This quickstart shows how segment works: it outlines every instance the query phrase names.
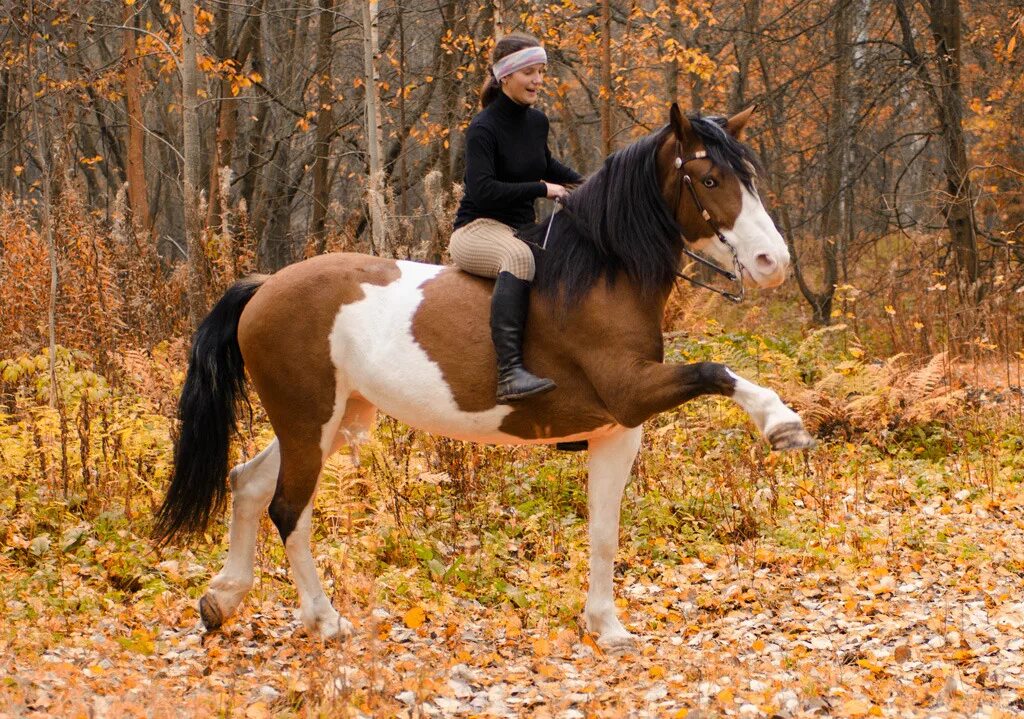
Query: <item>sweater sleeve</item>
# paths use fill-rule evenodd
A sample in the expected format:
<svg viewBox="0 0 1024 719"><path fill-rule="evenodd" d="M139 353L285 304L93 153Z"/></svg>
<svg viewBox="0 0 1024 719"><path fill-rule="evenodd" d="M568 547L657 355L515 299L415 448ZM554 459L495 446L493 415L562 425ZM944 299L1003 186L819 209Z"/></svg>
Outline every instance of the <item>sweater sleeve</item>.
<svg viewBox="0 0 1024 719"><path fill-rule="evenodd" d="M544 178L556 183L564 185L568 184L573 185L581 183L584 179L579 173L563 164L553 157L549 148L545 147L545 151L547 160L547 169L545 173Z"/></svg>
<svg viewBox="0 0 1024 719"><path fill-rule="evenodd" d="M500 209L546 196L548 187L542 182L503 182L496 177L495 159L497 154L496 138L483 127L471 125L467 133L466 160L466 193L471 193L476 203L483 209Z"/></svg>

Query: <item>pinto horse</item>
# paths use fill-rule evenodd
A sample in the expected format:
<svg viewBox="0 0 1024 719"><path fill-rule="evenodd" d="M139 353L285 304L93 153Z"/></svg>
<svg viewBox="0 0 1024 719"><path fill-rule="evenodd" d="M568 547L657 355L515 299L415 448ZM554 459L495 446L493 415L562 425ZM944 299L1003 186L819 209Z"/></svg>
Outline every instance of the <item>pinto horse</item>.
<svg viewBox="0 0 1024 719"><path fill-rule="evenodd" d="M246 369L277 435L256 457L231 469L232 513L227 561L200 601L201 620L212 630L235 612L253 583L257 528L266 510L280 533L298 590L301 619L309 630L325 638L349 635L353 626L333 608L321 585L310 548L312 506L320 472L331 453L366 439L378 410L418 429L463 440L503 444L548 444L585 441L589 452L590 580L584 613L587 626L604 645L629 644L633 638L617 617L613 599L613 570L622 494L641 443L643 421L702 394L726 395L743 407L774 449L805 448L815 443L796 414L774 392L745 380L720 363L664 364L661 319L683 255L694 249L727 266L746 284L772 288L785 280L789 251L755 192L753 155L739 139L750 109L729 118L685 117L673 103L668 125L617 153L568 198L564 209L525 238L545 242L533 291L525 348L527 367L558 382L555 391L511 404L496 404L496 362L488 327L492 281L445 267L353 254L320 255L265 276L241 280L228 290L196 332L179 409L181 429L170 488L157 518L156 535L163 541L202 530L226 502L229 436L235 424L235 404L244 392Z"/></svg>

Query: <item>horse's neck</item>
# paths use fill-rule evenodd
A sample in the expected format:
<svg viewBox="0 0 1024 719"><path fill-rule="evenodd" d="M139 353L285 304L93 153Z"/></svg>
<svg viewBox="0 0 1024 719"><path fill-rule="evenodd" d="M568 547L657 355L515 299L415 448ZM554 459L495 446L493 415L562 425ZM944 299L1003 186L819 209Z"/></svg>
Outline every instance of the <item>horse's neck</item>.
<svg viewBox="0 0 1024 719"><path fill-rule="evenodd" d="M546 302L538 310L562 327L566 337L588 338L598 345L605 345L609 343L628 345L629 350L651 358L660 357L662 346L661 328L668 292L651 298L643 296L627 278L620 274L613 284L601 279L586 293L577 306L564 316L560 315L554 303Z"/></svg>

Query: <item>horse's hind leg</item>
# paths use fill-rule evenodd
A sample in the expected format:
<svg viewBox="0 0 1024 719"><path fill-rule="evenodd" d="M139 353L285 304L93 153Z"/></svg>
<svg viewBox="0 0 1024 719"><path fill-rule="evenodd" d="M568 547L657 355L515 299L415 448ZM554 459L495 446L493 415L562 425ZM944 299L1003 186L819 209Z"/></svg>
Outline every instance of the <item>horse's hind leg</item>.
<svg viewBox="0 0 1024 719"><path fill-rule="evenodd" d="M584 614L588 630L597 634L600 643L611 648L620 648L632 645L635 637L623 627L616 614L614 603L614 561L618 546L619 517L622 497L635 458L640 446L642 431L640 426L602 438L590 440L590 451L588 493L590 548L590 583Z"/></svg>
<svg viewBox="0 0 1024 719"><path fill-rule="evenodd" d="M353 463L357 465L360 463L360 447L368 440L374 424L377 410L375 406L358 396L352 396L347 401L344 415L341 422L330 452L332 454L346 445L349 449Z"/></svg>
<svg viewBox="0 0 1024 719"><path fill-rule="evenodd" d="M212 580L206 593L200 601L200 613L206 629L215 629L234 613L253 584L255 553L259 523L274 494L280 465L279 443L275 438L266 448L249 462L237 466L229 473L232 492L232 516L230 524L228 557L220 573Z"/></svg>
<svg viewBox="0 0 1024 719"><path fill-rule="evenodd" d="M308 630L326 639L349 636L353 626L334 609L321 584L311 551L311 521L314 498L325 455L318 442L309 438L281 438L281 473L268 511L281 536L299 596L301 620Z"/></svg>
<svg viewBox="0 0 1024 719"><path fill-rule="evenodd" d="M270 506L270 515L281 535L299 595L301 619L308 630L326 639L351 635L352 625L335 610L322 587L311 551L311 515L319 476L325 459L343 446L348 445L357 459L358 444L367 439L376 414L376 408L361 398L350 397L345 403L341 419L332 423L337 428L324 430L326 436L334 435L328 451L321 459L321 446L297 439L283 445L281 477Z"/></svg>

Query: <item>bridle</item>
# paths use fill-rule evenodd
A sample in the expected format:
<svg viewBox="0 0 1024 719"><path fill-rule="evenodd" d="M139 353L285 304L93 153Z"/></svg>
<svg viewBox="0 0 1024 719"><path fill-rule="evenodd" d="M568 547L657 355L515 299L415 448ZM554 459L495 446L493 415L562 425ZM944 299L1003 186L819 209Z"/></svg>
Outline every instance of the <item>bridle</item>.
<svg viewBox="0 0 1024 719"><path fill-rule="evenodd" d="M716 293L733 302L742 302L745 297L745 289L742 279L742 267L735 248L726 238L711 215L701 202L694 188L692 179L684 168L687 163L697 159L707 158L707 152L703 150L683 156L681 144L677 138L674 165L679 174L677 184L676 201L672 212L681 205L683 186L687 187L698 211L714 232L718 240L731 251L733 262L733 270L731 271L688 249L684 236L682 251L687 257L738 284L739 292L733 292L712 286L694 277L676 271L675 276L694 285Z"/></svg>
<svg viewBox="0 0 1024 719"><path fill-rule="evenodd" d="M684 274L678 270L674 272L676 277L687 281L694 285L716 293L737 304L745 299L745 289L742 279L742 265L739 260L735 247L728 241L711 215L701 202L693 186L692 179L683 169L689 161L707 158L707 152L703 150L683 156L681 142L677 139L674 166L681 173L677 185L676 201L671 216L678 228L678 223L675 219L674 210L681 204L683 184L687 187L696 207L722 244L729 248L733 261L733 270L725 269L714 262L686 248L686 239L680 226L679 230L683 241L682 251L685 255L702 265L738 284L739 292L733 292L712 286L694 277ZM538 247L541 251L545 251L556 214L562 209L575 221L562 198L556 198L554 209L548 218L548 225L542 243ZM577 223L581 227L586 226L581 223Z"/></svg>

